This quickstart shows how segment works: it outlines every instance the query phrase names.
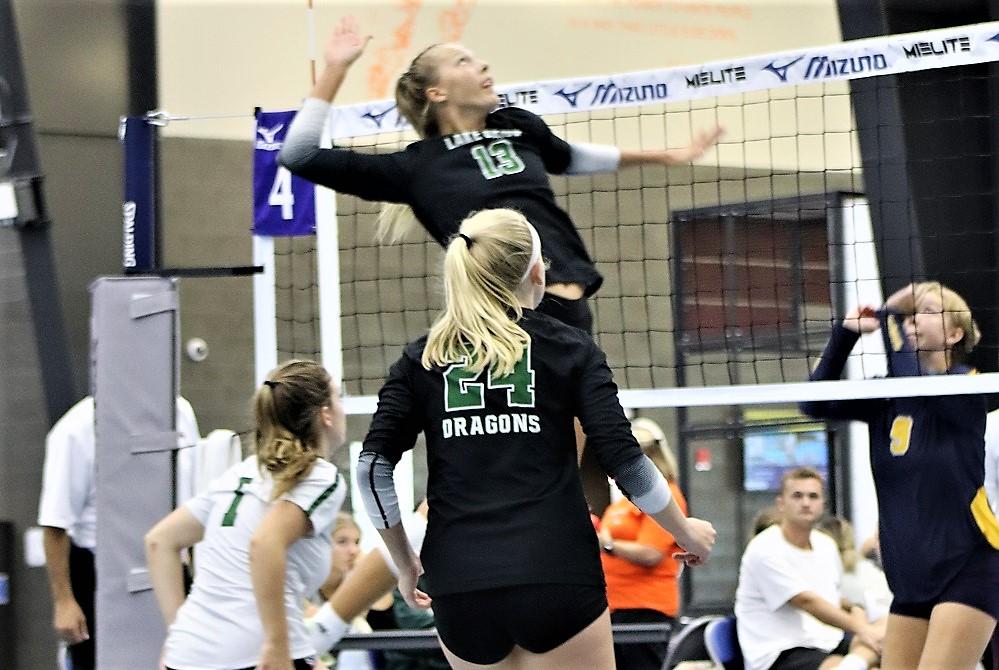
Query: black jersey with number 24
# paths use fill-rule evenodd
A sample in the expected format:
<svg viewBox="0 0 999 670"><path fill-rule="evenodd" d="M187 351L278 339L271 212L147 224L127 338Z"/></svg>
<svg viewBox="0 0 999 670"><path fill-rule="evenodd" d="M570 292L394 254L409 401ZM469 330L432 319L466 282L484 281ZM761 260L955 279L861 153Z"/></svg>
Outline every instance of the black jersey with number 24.
<svg viewBox="0 0 999 670"><path fill-rule="evenodd" d="M618 400L617 389L602 351L588 334L532 310L526 310L520 324L530 336L530 345L512 373L502 378L487 371L472 373L461 364L427 370L420 364L426 337L411 343L388 373L364 447L397 463L403 452L413 447L418 433L424 432L427 446L429 519L421 556L429 594L457 593L514 585L546 583L603 585L603 578L596 537L590 520L578 472L573 418L578 416L601 465L612 475L643 457Z"/></svg>

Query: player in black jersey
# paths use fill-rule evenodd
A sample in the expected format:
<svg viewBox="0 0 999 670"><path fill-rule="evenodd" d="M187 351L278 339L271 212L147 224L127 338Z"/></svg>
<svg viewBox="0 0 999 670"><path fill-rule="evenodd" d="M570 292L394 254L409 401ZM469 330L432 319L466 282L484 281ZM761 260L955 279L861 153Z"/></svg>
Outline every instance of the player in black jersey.
<svg viewBox="0 0 999 670"><path fill-rule="evenodd" d="M983 395L962 395L802 403L803 412L819 418L862 420L869 424L871 465L878 497L880 546L885 573L895 597L890 611L881 668L888 670L908 670L912 668L973 669L990 639L999 611L999 525L987 502L984 486L984 437L986 405ZM835 329L811 379L838 379L860 334L882 330L890 376L974 373L965 363L981 335L966 303L957 293L935 281L909 285L893 294L879 310L872 306L855 307Z"/></svg>
<svg viewBox="0 0 999 670"><path fill-rule="evenodd" d="M603 280L568 214L558 206L547 175L612 172L622 167L644 164L670 165L694 160L717 142L721 128L699 134L688 148L682 150L622 151L614 147L566 142L552 133L541 117L520 108L497 109L499 101L487 63L459 44L437 44L420 53L397 81L395 96L399 110L423 139L398 152L386 154L358 153L345 148L319 148L328 111L351 65L361 56L370 38L360 35L355 17L345 17L336 27L324 51L325 67L290 127L278 159L290 172L340 192L387 203L379 220L379 239L397 239L419 222L442 247L457 232L459 224L472 211L501 207L520 210L537 229L550 262L546 294L537 310L590 332L594 321L586 298L598 290ZM584 478L593 488L594 503L606 494L605 477L583 453L584 438L580 432L576 438Z"/></svg>
<svg viewBox="0 0 999 670"><path fill-rule="evenodd" d="M363 52L369 38L360 36L355 18L347 17L337 26L326 47L324 69L291 126L278 159L290 171L316 183L369 200L395 203L404 207L387 207L380 221L380 237L395 238L416 219L443 247L457 231L460 223L472 211L503 206L521 211L536 226L551 264L546 298L539 309L571 324L591 331L593 318L585 299L597 291L603 281L568 214L557 205L547 174L582 174L615 171L621 167L646 163L668 165L690 161L715 144L722 130L701 133L687 150L620 151L614 147L567 143L553 134L541 117L519 108L500 109L487 63L458 44L434 45L418 55L396 84L396 99L399 110L423 139L396 153L371 155L340 148L324 149L318 146L330 106L350 67Z"/></svg>
<svg viewBox="0 0 999 670"><path fill-rule="evenodd" d="M390 370L358 462L357 477L365 506L400 571L400 589L411 606L434 608L439 635L453 668L518 667L530 656L532 668L614 668L611 629L598 546L576 468L574 417L579 417L601 466L613 476L632 501L673 535L686 552L678 556L692 566L707 561L716 534L708 522L683 517L661 473L639 449L617 397L617 389L603 353L588 334L535 311L545 290L545 265L537 232L519 212L498 208L469 216L448 246L444 266L446 307L427 335L411 343ZM392 469L422 430L427 444L429 518L421 555L417 556L402 528ZM416 580L425 570L426 593L416 588Z"/></svg>

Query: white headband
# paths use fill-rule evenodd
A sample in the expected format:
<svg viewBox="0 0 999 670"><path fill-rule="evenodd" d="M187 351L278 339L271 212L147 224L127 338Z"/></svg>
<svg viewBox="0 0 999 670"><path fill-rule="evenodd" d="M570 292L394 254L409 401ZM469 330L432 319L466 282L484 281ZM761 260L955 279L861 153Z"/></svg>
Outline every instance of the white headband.
<svg viewBox="0 0 999 670"><path fill-rule="evenodd" d="M529 276L532 268L541 259L541 244L539 236L535 228L530 222L525 220L525 223L531 235L532 241L532 252L530 260L526 269L520 281L522 284Z"/></svg>

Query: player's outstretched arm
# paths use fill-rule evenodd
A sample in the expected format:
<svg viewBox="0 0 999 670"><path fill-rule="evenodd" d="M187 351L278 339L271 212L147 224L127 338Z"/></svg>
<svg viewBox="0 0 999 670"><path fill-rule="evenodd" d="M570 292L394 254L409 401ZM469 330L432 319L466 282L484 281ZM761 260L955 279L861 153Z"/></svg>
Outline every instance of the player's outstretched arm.
<svg viewBox="0 0 999 670"><path fill-rule="evenodd" d="M686 163L698 159L717 144L724 132L722 126L715 126L714 128L704 129L697 132L689 146L681 149L631 151L621 150L620 168L647 164L672 165Z"/></svg>

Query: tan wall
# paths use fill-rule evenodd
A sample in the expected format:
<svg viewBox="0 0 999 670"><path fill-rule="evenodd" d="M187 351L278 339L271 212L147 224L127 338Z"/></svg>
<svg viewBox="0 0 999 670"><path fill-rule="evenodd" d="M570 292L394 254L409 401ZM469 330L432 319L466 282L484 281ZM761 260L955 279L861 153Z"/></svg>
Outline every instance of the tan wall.
<svg viewBox="0 0 999 670"><path fill-rule="evenodd" d="M357 15L362 29L374 36L367 50L354 67L337 102L350 103L391 98L395 78L422 48L441 41L460 41L488 61L499 83L515 83L654 69L714 61L839 42L841 38L835 0L431 0L343 2L315 0L311 29L305 0L160 0L158 7L160 97L162 106L175 114L196 116L249 114L256 105L268 109L294 109L310 87L310 59L321 58L323 44L339 17L349 13ZM198 123L191 121L169 127L168 135L246 138L253 134L244 123L216 121Z"/></svg>

